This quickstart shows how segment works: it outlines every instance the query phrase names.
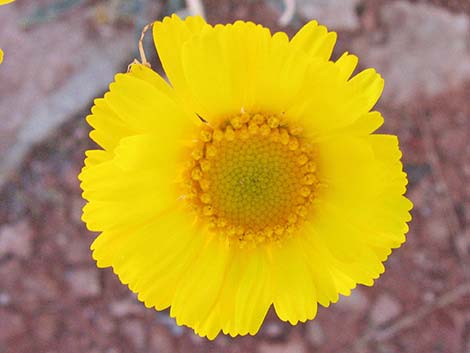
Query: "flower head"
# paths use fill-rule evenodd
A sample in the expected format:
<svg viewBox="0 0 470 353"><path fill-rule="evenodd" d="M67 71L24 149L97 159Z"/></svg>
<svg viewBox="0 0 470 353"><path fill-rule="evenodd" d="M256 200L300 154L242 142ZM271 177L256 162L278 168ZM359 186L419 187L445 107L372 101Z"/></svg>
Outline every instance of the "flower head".
<svg viewBox="0 0 470 353"><path fill-rule="evenodd" d="M396 136L372 133L384 122L380 113L371 110L382 92L383 80L372 68L351 77L359 59L345 52L336 62L329 61L337 35L314 21L308 23L290 41L285 33L271 34L267 28L246 21L211 27L200 17L189 17L184 21L173 15L153 24L155 44L170 84L145 65L133 64L127 74L118 74L103 98L97 99L87 120L94 129L89 136L102 148L86 152L85 166L79 176L84 198L89 201L84 208L83 219L90 230L102 232L91 245L98 267L112 266L116 274L147 306L162 310L169 307L178 324L190 326L199 334L212 339L221 331L232 336L257 333L271 304L282 320L294 324L315 318L318 303L324 306L337 301L339 294L348 295L357 284L370 285L384 271L383 260L404 242L412 204L404 196L407 180L400 161L401 154Z"/></svg>

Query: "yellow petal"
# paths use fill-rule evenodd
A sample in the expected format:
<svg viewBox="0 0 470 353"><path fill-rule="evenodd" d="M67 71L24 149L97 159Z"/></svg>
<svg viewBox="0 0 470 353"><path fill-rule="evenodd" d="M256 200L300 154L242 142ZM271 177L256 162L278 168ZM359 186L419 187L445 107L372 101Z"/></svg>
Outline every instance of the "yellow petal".
<svg viewBox="0 0 470 353"><path fill-rule="evenodd" d="M159 130L160 145L169 140L180 139L191 125L191 121L196 125L200 123L197 117L182 110L178 100L170 86L155 72L141 64L133 64L129 73L116 75L115 82L110 85L110 92L105 93L105 98L96 99L91 111L92 114L87 117L87 121L94 129L90 134L91 138L107 151L114 153L114 150L122 138L148 131Z"/></svg>
<svg viewBox="0 0 470 353"><path fill-rule="evenodd" d="M182 277L180 284L176 290L174 299L171 308L170 315L176 318L177 323L194 327L204 318L208 317L216 305L229 263L231 259L230 252L225 241L220 237L212 237L208 234L201 234L205 239L205 244L194 261L191 266ZM216 333L221 330L220 326L216 328ZM206 331L199 334L205 335Z"/></svg>
<svg viewBox="0 0 470 353"><path fill-rule="evenodd" d="M329 306L329 302L337 302L339 293L346 293L350 288L346 282L346 289L343 282L339 285L335 282L334 266L333 266L334 260L326 247L318 239L319 235L313 227L307 225L301 235L301 239L298 240L302 243L302 249L304 250L315 287L315 291L318 302L325 307Z"/></svg>
<svg viewBox="0 0 470 353"><path fill-rule="evenodd" d="M384 120L380 112L374 111L365 114L361 116L351 125L347 128L353 133L357 133L365 135L371 134L376 130L383 124Z"/></svg>
<svg viewBox="0 0 470 353"><path fill-rule="evenodd" d="M94 259L100 267L113 266L114 271L124 284L128 284L131 289L138 294L139 300L143 301L147 307L155 306L158 310L162 310L170 306L179 283L185 272L192 266L193 262L204 243L204 239L194 235L194 224L189 216L176 207L166 213L154 219L145 225L128 229L117 229L104 231L92 245Z"/></svg>
<svg viewBox="0 0 470 353"><path fill-rule="evenodd" d="M84 198L91 202L84 207L83 219L90 230L100 231L114 227L120 224L138 224L149 219L171 205L179 197L175 181L179 178L178 159L178 145L174 144L171 148L160 145L161 141L157 135L137 135L125 138L121 140L113 159L99 164L85 167L79 176Z"/></svg>
<svg viewBox="0 0 470 353"><path fill-rule="evenodd" d="M291 42L291 46L296 49L304 51L309 57L322 59L323 60L329 60L335 44L337 36L335 32L328 32L325 26L319 25L315 20L309 22L305 25L296 33Z"/></svg>
<svg viewBox="0 0 470 353"><path fill-rule="evenodd" d="M288 39L284 33L277 33L271 37L269 30L261 26L257 26L249 22L236 21L233 25L223 26L217 26L204 31L188 40L183 47L183 67L189 90L197 112L206 120L215 124L228 117L241 111L275 113L282 112L297 101L299 93L306 78L305 74L309 64L308 57L301 51L290 50Z"/></svg>
<svg viewBox="0 0 470 353"><path fill-rule="evenodd" d="M191 122L198 125L199 121L195 115L189 116L177 105L177 103L161 91L155 88L153 84L139 79L128 74L117 74L114 82L110 86L110 91L105 94L104 98L109 107L115 112L128 128L143 133L150 131L161 131L161 133L167 135L165 141L170 138L174 138L175 134L182 135L191 126Z"/></svg>
<svg viewBox="0 0 470 353"><path fill-rule="evenodd" d="M347 51L341 55L341 56L335 63L335 64L339 69L340 73L339 74L344 81L348 80L352 74L358 63L358 57L354 55L350 55Z"/></svg>
<svg viewBox="0 0 470 353"><path fill-rule="evenodd" d="M120 119L118 115L114 113L103 98L99 99L96 99L92 108L92 113L86 119L89 125L95 129L90 132L90 138L107 151L113 152L115 148L123 137L131 135L137 132L128 127L122 119Z"/></svg>
<svg viewBox="0 0 470 353"><path fill-rule="evenodd" d="M257 333L263 321L272 302L270 274L270 267L264 249L248 249L241 251L237 249L231 249L231 259L227 267L217 303L209 316L196 325L195 330L199 335L206 336L211 340L221 327L223 332L232 336L249 334L253 335Z"/></svg>
<svg viewBox="0 0 470 353"><path fill-rule="evenodd" d="M280 319L284 321L289 321L292 325L302 322L313 319L317 311L317 300L313 278L301 246L299 239L295 237L284 242L281 247L271 246L271 263L272 271L273 301L276 312Z"/></svg>
<svg viewBox="0 0 470 353"><path fill-rule="evenodd" d="M398 247L404 242L408 228L406 224L410 219L409 211L413 205L402 195L405 191L406 177L403 171L396 137L383 135L372 135L364 137L349 137L342 135L325 140L318 147L321 152L318 162L319 179L327 185L319 195L313 212L312 225L316 238L327 246L329 252L335 256L338 262L336 266L343 273L359 283L371 285L384 269L381 263L390 253L390 249Z"/></svg>
<svg viewBox="0 0 470 353"><path fill-rule="evenodd" d="M85 157L86 155L85 162L84 160L85 167L90 167L99 164L108 160L112 159L113 155L110 153L106 151L102 150L89 150L85 152Z"/></svg>
<svg viewBox="0 0 470 353"><path fill-rule="evenodd" d="M347 85L351 89L354 94L363 99L363 103L358 108L364 113L370 110L375 104L381 95L383 90L384 85L384 81L382 77L373 69L366 69L355 76L349 80Z"/></svg>
<svg viewBox="0 0 470 353"><path fill-rule="evenodd" d="M176 96L174 91L164 79L157 73L150 68L144 65L140 64L132 64L130 67L129 75L133 77L137 78L150 84L155 88L170 98L176 101Z"/></svg>
<svg viewBox="0 0 470 353"><path fill-rule="evenodd" d="M237 294L235 320L239 332L242 334L248 333L252 335L256 334L260 327L267 313L272 301L268 262L263 250L258 253L246 255L250 256L246 262L246 268L241 278L241 283Z"/></svg>
<svg viewBox="0 0 470 353"><path fill-rule="evenodd" d="M311 139L321 139L328 135L349 127L365 116L376 103L382 92L384 81L372 68L363 71L346 82L345 68L340 65L329 62L325 63L313 61L307 74L306 84L301 90L309 93L300 99L286 111L286 115L299 122L305 127L306 133Z"/></svg>
<svg viewBox="0 0 470 353"><path fill-rule="evenodd" d="M182 92L186 92L186 80L182 66L182 62L181 58L183 45L193 36L209 26L201 16L188 16L185 20L181 20L177 15L174 14L170 17L166 17L161 21L155 22L153 26L153 35L158 54L163 67L173 87Z"/></svg>

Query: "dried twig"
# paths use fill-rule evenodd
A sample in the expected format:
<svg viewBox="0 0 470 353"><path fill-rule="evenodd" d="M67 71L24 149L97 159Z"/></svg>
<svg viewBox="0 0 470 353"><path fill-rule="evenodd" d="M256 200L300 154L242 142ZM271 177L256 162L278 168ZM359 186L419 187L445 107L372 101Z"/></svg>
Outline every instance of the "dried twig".
<svg viewBox="0 0 470 353"><path fill-rule="evenodd" d="M154 22L150 23L145 26L144 27L141 33L141 34L138 45L139 51L139 53L141 57L141 62L142 64L147 66L150 67L150 63L148 63L145 53L143 42L145 35L145 34L153 25L153 23Z"/></svg>
<svg viewBox="0 0 470 353"><path fill-rule="evenodd" d="M441 162L436 149L433 136L430 128L428 124L424 124L420 128L422 132L423 139L429 162L431 165L433 173L435 176L435 181L444 197L447 220L451 232L454 236L459 232L460 228L459 223L453 204L453 200L451 199L449 190L443 170Z"/></svg>
<svg viewBox="0 0 470 353"><path fill-rule="evenodd" d="M419 127L421 131L428 159L431 166L437 188L442 197L441 201L444 208L445 218L453 240L456 241L461 231L458 218L450 192L448 187L439 156L436 150L435 144L432 132L429 124L423 124ZM456 246L458 256L464 272L468 279L469 273L469 269L467 265L467 255L464 249L458 246Z"/></svg>
<svg viewBox="0 0 470 353"><path fill-rule="evenodd" d="M455 302L466 295L470 295L470 283L465 283L447 292L431 303L424 305L411 313L400 318L393 324L381 330L379 329L373 330L362 337L354 344L356 351L362 351L364 346L369 342L378 342L385 341L395 336L400 332L413 326L437 309L445 307Z"/></svg>
<svg viewBox="0 0 470 353"><path fill-rule="evenodd" d="M146 66L150 68L151 66L149 62L147 60L143 44L143 42L146 32L153 26L154 22L153 22L144 26L143 30L142 30L140 38L138 43L138 47L141 60L140 63L136 58L128 67L128 72L129 72L132 65L135 64L139 64L139 63Z"/></svg>

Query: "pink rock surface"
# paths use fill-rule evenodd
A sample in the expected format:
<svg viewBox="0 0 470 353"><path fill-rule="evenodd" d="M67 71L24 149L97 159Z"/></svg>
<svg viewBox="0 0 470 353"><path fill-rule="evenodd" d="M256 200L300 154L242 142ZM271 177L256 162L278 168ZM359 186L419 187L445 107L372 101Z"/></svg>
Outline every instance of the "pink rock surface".
<svg viewBox="0 0 470 353"><path fill-rule="evenodd" d="M431 96L459 86L463 82L470 79L470 49L469 45L470 19L463 14L453 14L442 8L426 4L416 4L405 1L394 1L385 4L380 11L380 20L383 25L372 32L353 40L353 52L358 54L361 60L361 65L376 68L385 78L384 100L399 104L409 103L420 96Z"/></svg>
<svg viewBox="0 0 470 353"><path fill-rule="evenodd" d="M34 235L34 231L30 225L29 222L24 220L14 224L7 224L0 227L0 258L4 256L9 254L21 258L26 258L31 255L32 251L32 243Z"/></svg>
<svg viewBox="0 0 470 353"><path fill-rule="evenodd" d="M398 299L388 294L384 293L379 296L373 305L372 309L370 313L370 319L374 325L381 325L386 323L400 315L402 311L402 306Z"/></svg>
<svg viewBox="0 0 470 353"><path fill-rule="evenodd" d="M73 295L80 299L84 299L91 298L95 297L99 295L101 291L99 280L99 276L98 269L92 268L87 268L85 269L77 269L66 273L66 280Z"/></svg>
<svg viewBox="0 0 470 353"><path fill-rule="evenodd" d="M51 5L51 1L18 2L2 7L0 11L0 31L1 45L5 53L4 61L0 69L0 186L17 165L31 146L47 137L51 131L80 111L97 95L106 88L116 72L122 71L132 58L132 54L136 47L134 31L131 27L116 28L98 25L91 10L87 11L83 6L69 10L55 20L35 25L26 31L20 24L40 6Z"/></svg>

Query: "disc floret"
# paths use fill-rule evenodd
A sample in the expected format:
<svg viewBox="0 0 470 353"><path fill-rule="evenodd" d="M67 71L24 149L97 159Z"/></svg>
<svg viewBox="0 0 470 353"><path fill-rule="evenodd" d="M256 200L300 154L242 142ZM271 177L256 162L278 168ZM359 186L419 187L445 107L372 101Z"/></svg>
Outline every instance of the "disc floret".
<svg viewBox="0 0 470 353"><path fill-rule="evenodd" d="M318 180L315 173L316 169L313 147L302 139L302 129L297 126L290 126L283 121L282 117L258 113L254 114L244 112L224 121L217 127L206 125L202 128L190 154L191 162L185 176L189 186L184 194L200 217L208 225L211 230L225 237L231 245L236 245L240 247L253 246L271 242L279 242L293 235L308 215L315 197L315 193Z"/></svg>

